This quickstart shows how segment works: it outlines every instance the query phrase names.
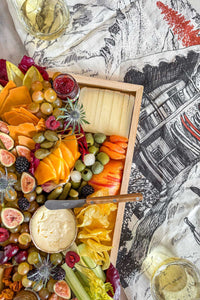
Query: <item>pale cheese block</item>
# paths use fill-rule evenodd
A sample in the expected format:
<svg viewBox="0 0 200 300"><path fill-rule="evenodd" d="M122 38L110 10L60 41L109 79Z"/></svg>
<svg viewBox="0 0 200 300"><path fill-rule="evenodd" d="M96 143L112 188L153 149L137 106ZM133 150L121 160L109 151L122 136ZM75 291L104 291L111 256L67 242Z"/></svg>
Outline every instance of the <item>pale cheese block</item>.
<svg viewBox="0 0 200 300"><path fill-rule="evenodd" d="M116 91L108 90L106 89L90 88L85 87L81 89L79 100L83 105L84 109L86 113L86 119L91 124L84 124L83 128L85 132L101 132L107 135L120 135L126 137L128 137L131 120L135 97L127 94Z"/></svg>

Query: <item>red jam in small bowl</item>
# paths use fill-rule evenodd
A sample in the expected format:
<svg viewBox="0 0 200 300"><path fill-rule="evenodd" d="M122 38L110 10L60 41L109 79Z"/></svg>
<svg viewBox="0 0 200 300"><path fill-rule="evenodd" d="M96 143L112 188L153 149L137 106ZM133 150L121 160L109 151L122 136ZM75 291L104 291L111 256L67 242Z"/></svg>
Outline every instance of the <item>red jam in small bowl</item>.
<svg viewBox="0 0 200 300"><path fill-rule="evenodd" d="M80 91L80 89L76 80L71 75L67 74L59 74L53 81L53 87L55 91L57 94L57 96L63 100L67 100L67 98L69 98L73 101L75 101L78 99Z"/></svg>

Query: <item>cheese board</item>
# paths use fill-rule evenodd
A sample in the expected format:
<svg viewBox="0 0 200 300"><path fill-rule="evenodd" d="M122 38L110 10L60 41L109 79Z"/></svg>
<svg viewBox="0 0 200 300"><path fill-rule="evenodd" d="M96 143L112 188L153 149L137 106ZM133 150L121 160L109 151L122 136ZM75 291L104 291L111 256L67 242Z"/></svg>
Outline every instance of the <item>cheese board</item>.
<svg viewBox="0 0 200 300"><path fill-rule="evenodd" d="M124 201L142 201L142 194L126 195L127 192L143 90L141 86L72 74L53 73L35 64L33 60L25 56L18 67L7 61L1 60L0 83L0 191L1 196L0 259L1 297L8 299L23 294L24 288L30 288L36 297L42 299L74 299L75 295L80 300L112 299L113 294L119 295L120 286L119 275L115 267L119 245L125 205ZM59 209L67 203L72 209ZM48 210L48 203L55 204Z"/></svg>

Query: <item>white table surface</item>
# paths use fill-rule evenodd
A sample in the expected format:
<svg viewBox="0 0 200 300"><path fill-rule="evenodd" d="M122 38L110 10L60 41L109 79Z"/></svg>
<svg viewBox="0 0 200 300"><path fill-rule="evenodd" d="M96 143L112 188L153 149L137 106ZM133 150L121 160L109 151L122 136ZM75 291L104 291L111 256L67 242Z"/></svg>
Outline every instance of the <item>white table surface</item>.
<svg viewBox="0 0 200 300"><path fill-rule="evenodd" d="M8 10L7 4L7 0L1 0L0 19L0 58L3 59L1 58L8 60L17 65L20 61L24 55L27 55L27 53L24 46L21 41L21 40L16 31L14 26L13 21ZM126 300L127 298L122 290L122 296L119 300Z"/></svg>

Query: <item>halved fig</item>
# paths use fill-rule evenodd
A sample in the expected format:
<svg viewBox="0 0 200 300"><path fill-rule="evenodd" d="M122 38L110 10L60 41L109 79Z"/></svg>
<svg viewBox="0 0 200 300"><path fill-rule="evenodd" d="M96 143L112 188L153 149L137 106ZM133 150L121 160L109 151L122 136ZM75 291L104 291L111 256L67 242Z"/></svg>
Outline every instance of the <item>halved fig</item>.
<svg viewBox="0 0 200 300"><path fill-rule="evenodd" d="M6 123L2 121L0 121L0 131L7 134L9 133L9 129L7 123Z"/></svg>
<svg viewBox="0 0 200 300"><path fill-rule="evenodd" d="M71 297L71 291L69 286L68 285L66 281L62 280L60 280L55 283L53 288L55 293L59 296L63 298L64 299L70 299Z"/></svg>
<svg viewBox="0 0 200 300"><path fill-rule="evenodd" d="M0 149L0 161L3 166L8 167L12 166L15 162L16 161L16 157L10 152L9 151L4 149Z"/></svg>
<svg viewBox="0 0 200 300"><path fill-rule="evenodd" d="M8 207L9 208L6 208L2 209L1 216L2 221L4 225L5 226L11 229L16 227L22 223L23 223L24 219L24 217L22 213L17 209Z"/></svg>
<svg viewBox="0 0 200 300"><path fill-rule="evenodd" d="M10 150L14 147L14 141L8 134L1 132L0 133L0 139L3 144L5 148L5 149Z"/></svg>
<svg viewBox="0 0 200 300"><path fill-rule="evenodd" d="M21 156L26 157L29 162L31 162L31 150L25 146L18 145L17 144L16 149L18 156Z"/></svg>
<svg viewBox="0 0 200 300"><path fill-rule="evenodd" d="M36 180L34 176L27 172L23 172L21 178L21 184L22 192L25 194L32 192L36 187L37 183L36 185Z"/></svg>

